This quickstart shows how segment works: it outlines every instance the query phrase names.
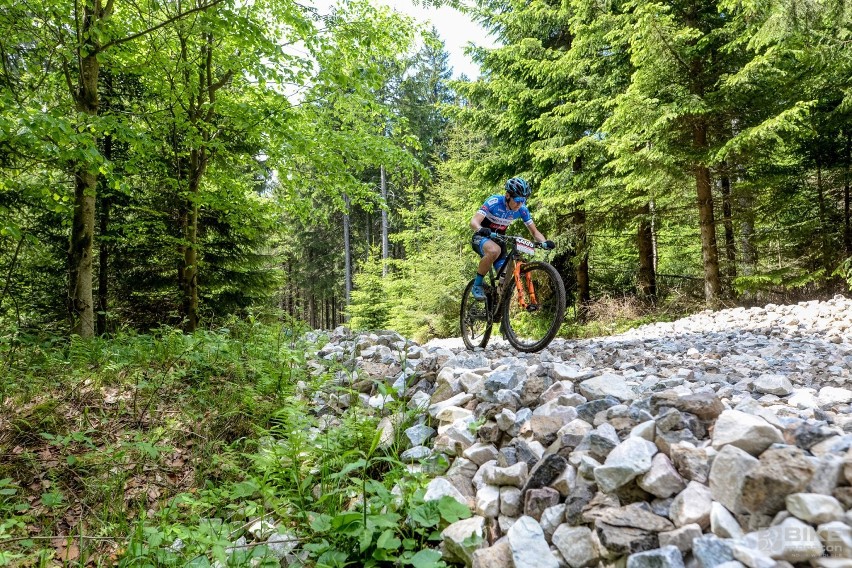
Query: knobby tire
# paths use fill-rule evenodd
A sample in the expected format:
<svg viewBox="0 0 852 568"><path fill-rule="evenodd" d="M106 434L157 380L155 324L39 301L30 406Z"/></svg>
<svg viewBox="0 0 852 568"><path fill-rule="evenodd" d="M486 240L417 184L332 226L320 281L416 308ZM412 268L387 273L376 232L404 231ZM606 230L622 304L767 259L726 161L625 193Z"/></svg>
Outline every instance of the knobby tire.
<svg viewBox="0 0 852 568"><path fill-rule="evenodd" d="M460 332L467 350L477 347L485 348L488 343L492 329L493 322L490 315L490 303L476 300L472 295L473 280L471 280L465 289L462 300L460 312ZM485 319L479 319L484 315Z"/></svg>
<svg viewBox="0 0 852 568"><path fill-rule="evenodd" d="M521 270L521 278L524 283L528 274L533 280L539 307L538 311L532 312L521 309L516 286L513 282L509 293L502 306L502 332L511 345L522 352L536 352L546 348L556 335L564 319L566 303L566 294L563 282L557 270L550 264L538 261L525 263Z"/></svg>

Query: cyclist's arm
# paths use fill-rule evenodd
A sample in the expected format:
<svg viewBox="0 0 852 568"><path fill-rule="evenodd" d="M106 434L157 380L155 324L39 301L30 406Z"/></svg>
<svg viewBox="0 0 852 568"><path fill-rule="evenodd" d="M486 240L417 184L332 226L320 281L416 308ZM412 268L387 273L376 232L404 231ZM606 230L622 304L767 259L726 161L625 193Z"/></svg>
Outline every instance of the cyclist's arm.
<svg viewBox="0 0 852 568"><path fill-rule="evenodd" d="M473 217L470 222L470 226L474 232L478 231L481 227L481 223L485 218L485 214L480 209Z"/></svg>
<svg viewBox="0 0 852 568"><path fill-rule="evenodd" d="M547 240L545 236L536 228L535 224L531 221L526 225L531 235L539 242L543 242Z"/></svg>

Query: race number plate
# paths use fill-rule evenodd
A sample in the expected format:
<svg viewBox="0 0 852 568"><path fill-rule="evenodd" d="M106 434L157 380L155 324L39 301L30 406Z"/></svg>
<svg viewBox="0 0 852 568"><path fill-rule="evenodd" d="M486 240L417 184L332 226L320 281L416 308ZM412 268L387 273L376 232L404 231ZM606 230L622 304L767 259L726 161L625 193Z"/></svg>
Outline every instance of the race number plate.
<svg viewBox="0 0 852 568"><path fill-rule="evenodd" d="M516 241L518 251L525 254L535 254L535 247L534 243L528 240L521 238L517 238Z"/></svg>

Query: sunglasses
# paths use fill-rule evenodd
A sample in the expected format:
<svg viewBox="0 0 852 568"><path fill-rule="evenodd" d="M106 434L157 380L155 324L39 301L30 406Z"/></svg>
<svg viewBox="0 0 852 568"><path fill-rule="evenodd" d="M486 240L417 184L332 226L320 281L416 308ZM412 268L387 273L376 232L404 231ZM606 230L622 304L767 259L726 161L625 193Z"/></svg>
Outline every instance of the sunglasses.
<svg viewBox="0 0 852 568"><path fill-rule="evenodd" d="M519 204L523 204L526 202L526 198L524 197L513 196L512 198L514 202Z"/></svg>

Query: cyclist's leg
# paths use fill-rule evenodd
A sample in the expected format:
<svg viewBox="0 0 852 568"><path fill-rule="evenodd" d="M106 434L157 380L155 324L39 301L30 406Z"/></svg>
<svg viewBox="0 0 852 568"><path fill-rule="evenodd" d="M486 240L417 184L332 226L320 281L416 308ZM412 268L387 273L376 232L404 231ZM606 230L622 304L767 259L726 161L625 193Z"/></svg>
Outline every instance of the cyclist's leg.
<svg viewBox="0 0 852 568"><path fill-rule="evenodd" d="M481 255L482 256L478 268L477 273L483 276L487 275L488 272L493 264L500 258L502 251L501 246L492 240L484 238L484 241L481 247L482 250Z"/></svg>
<svg viewBox="0 0 852 568"><path fill-rule="evenodd" d="M474 234L471 243L472 247L481 257L473 287L471 292L475 299L480 300L485 300L485 292L483 286L483 279L487 274L495 260L501 255L502 250L501 246L492 240L482 236Z"/></svg>

